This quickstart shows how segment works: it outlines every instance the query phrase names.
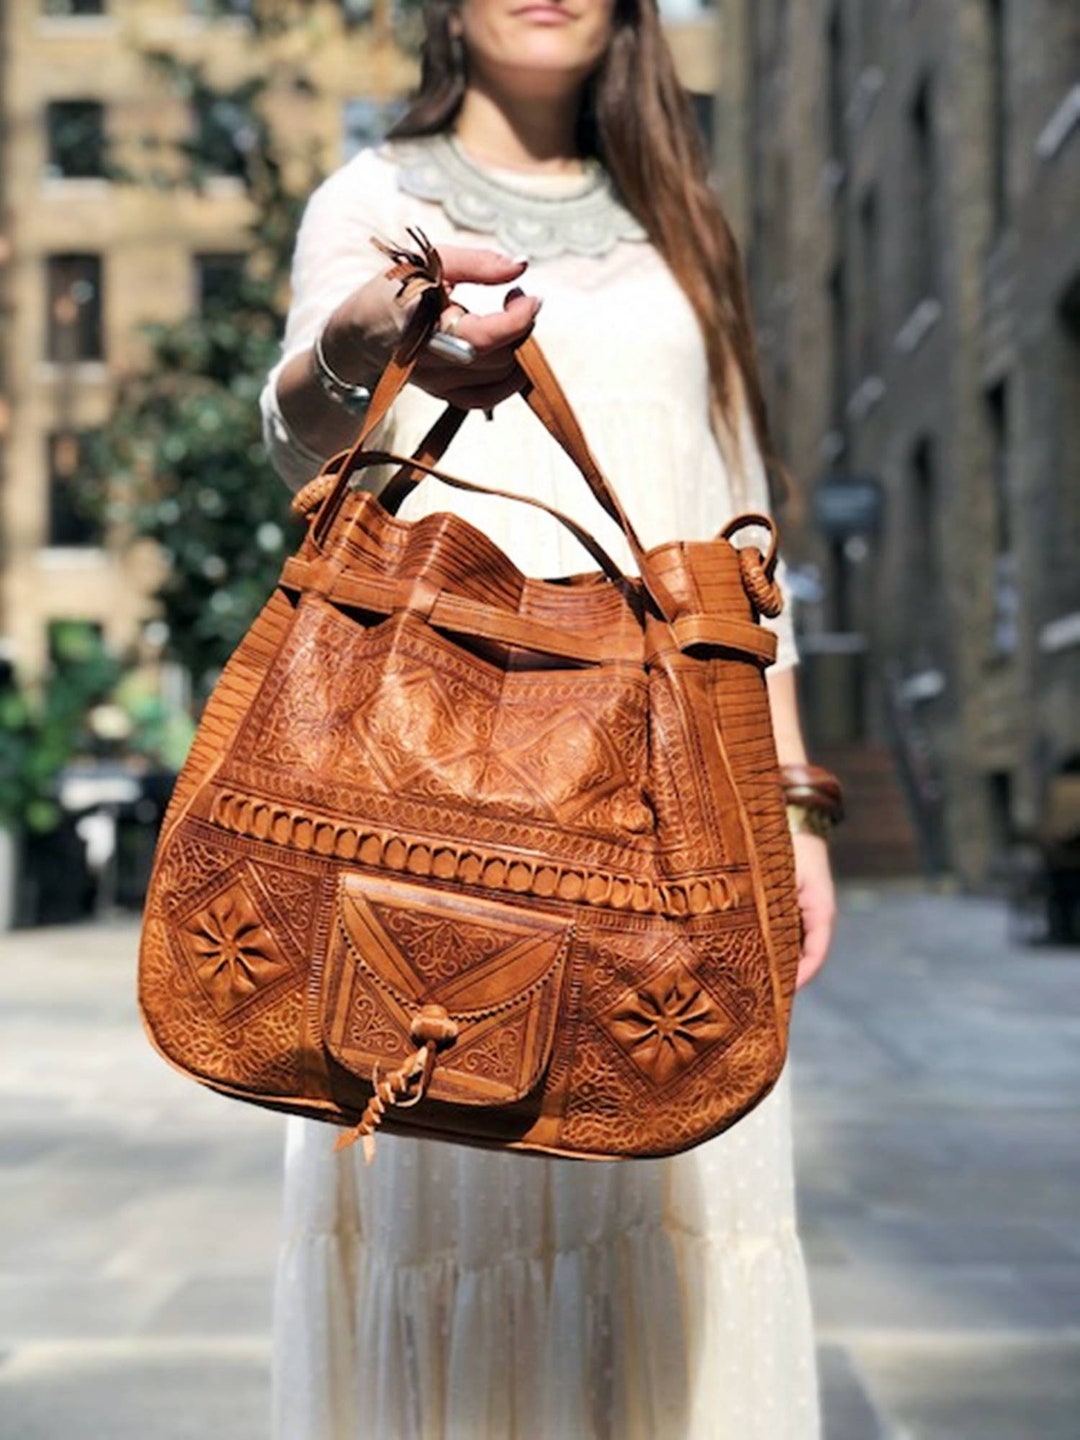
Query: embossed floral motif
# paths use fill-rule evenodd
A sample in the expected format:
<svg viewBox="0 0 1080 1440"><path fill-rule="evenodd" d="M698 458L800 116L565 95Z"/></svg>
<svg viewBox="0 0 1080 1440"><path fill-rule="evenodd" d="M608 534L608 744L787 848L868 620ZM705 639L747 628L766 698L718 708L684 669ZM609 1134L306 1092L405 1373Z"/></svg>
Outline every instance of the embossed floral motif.
<svg viewBox="0 0 1080 1440"><path fill-rule="evenodd" d="M232 1009L281 977L290 967L244 886L236 884L220 894L188 921L185 932L195 959L195 969L202 984L217 1008L222 1011Z"/></svg>
<svg viewBox="0 0 1080 1440"><path fill-rule="evenodd" d="M648 982L625 993L607 1017L608 1033L655 1084L664 1086L691 1065L708 1048L731 1037L736 1025L732 1018L681 962L662 970Z"/></svg>

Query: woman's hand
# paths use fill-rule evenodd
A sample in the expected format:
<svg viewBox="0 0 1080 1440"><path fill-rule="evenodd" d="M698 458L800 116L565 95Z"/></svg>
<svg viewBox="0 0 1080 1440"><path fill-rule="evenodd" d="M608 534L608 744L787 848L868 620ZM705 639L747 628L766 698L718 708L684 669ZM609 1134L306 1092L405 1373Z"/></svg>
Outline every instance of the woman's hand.
<svg viewBox="0 0 1080 1440"><path fill-rule="evenodd" d="M464 408L489 409L520 389L525 380L514 359L514 348L530 333L542 301L515 288L506 295L502 310L487 314L470 314L452 302L443 313L441 326L454 325L453 333L473 346L477 358L466 366L446 360L426 349L420 353L412 378L416 384L438 398ZM397 285L380 275L353 293L331 316L324 337L324 352L332 369L346 379L363 383L382 370L407 323L411 310L396 303ZM492 251L468 247L444 246L439 247L447 289L461 283L503 285L521 277L528 262L513 260Z"/></svg>
<svg viewBox="0 0 1080 1440"><path fill-rule="evenodd" d="M810 834L794 834L793 838L798 899L801 919L802 941L796 984L797 989L812 980L825 963L832 937L835 922L836 904L827 843L823 838Z"/></svg>
<svg viewBox="0 0 1080 1440"><path fill-rule="evenodd" d="M521 388L525 380L516 363L514 349L530 332L541 302L515 289L507 294L501 310L485 315L466 314L460 305L449 304L440 322L443 328L452 323L456 335L472 344L477 356L469 365L454 364L425 350L419 357L412 379L435 397L462 407L490 409ZM407 324L411 309L397 302L398 285L381 274L351 293L330 316L323 333L323 352L330 369L345 382L374 389ZM285 422L295 436L317 454L327 456L353 444L359 429L360 419L325 394L313 375L311 350L296 353L281 370L277 382L278 399ZM447 287L462 283L501 285L519 279L528 264L487 250L447 246L439 248Z"/></svg>

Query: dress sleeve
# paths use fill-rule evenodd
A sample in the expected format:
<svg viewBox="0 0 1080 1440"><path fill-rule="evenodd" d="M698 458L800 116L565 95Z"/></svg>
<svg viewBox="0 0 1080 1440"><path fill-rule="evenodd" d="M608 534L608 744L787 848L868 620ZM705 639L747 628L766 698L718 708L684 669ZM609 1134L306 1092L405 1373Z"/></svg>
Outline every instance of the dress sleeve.
<svg viewBox="0 0 1080 1440"><path fill-rule="evenodd" d="M351 293L385 268L386 261L370 242L373 235L392 236L396 228L396 190L392 166L374 151L365 151L327 178L309 197L299 228L291 267L291 297L280 358L269 373L260 397L264 440L273 465L283 480L295 491L310 479L327 457L303 442L290 428L280 410L276 383L283 367L296 354L309 348L329 314Z"/></svg>
<svg viewBox="0 0 1080 1440"><path fill-rule="evenodd" d="M772 515L772 508L766 470L748 409L743 401L740 407L740 450L743 474L742 483L739 487L739 510ZM762 616L761 624L777 634L778 644L777 656L772 669L777 671L789 668L800 662L795 637L791 590L789 585L787 568L781 552L775 577L784 598L783 610L774 620Z"/></svg>

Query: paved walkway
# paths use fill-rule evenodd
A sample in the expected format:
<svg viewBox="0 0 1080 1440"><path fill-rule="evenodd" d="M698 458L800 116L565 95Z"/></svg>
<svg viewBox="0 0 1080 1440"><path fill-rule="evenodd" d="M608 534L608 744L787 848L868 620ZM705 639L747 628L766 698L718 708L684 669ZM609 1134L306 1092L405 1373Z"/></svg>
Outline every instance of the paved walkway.
<svg viewBox="0 0 1080 1440"><path fill-rule="evenodd" d="M831 1440L1078 1440L1080 1407L1080 951L1017 950L1007 944L1000 909L992 903L896 889L848 891L837 951L823 977L799 1001L794 1037L802 1226L811 1267ZM0 1440L265 1440L272 1265L278 1221L281 1119L226 1102L172 1073L143 1042L133 1005L134 926L122 925L0 936Z"/></svg>
<svg viewBox="0 0 1080 1440"><path fill-rule="evenodd" d="M1007 943L1003 910L995 902L899 890L847 892L837 952L798 1008L795 1030L797 1155L801 1208L828 1399L829 1440L1079 1440L1080 1423L1080 950L1023 949Z"/></svg>

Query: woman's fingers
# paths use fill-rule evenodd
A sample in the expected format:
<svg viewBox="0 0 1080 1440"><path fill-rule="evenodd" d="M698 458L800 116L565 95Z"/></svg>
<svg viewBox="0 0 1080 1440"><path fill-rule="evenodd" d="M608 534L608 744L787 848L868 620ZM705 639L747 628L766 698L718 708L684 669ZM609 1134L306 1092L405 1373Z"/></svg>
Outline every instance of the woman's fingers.
<svg viewBox="0 0 1080 1440"><path fill-rule="evenodd" d="M455 364L426 349L420 354L413 376L414 381L434 396L465 408L489 409L522 388L524 378L516 363L514 350L530 334L542 302L516 288L507 293L500 311L482 314L468 312L451 299L440 322L440 328L474 347L475 359L467 365ZM512 259L493 251L444 245L439 250L448 289L459 283L504 284L520 277L528 264L524 258Z"/></svg>
<svg viewBox="0 0 1080 1440"><path fill-rule="evenodd" d="M442 261L445 282L449 287L460 283L505 284L519 278L529 263L524 257L511 258L494 251L470 247L448 246L439 246L438 251Z"/></svg>
<svg viewBox="0 0 1080 1440"><path fill-rule="evenodd" d="M461 408L468 409L490 409L519 391L525 383L525 375L515 366L509 375L498 381L484 384L467 384L457 388L447 389L440 397Z"/></svg>
<svg viewBox="0 0 1080 1440"><path fill-rule="evenodd" d="M454 334L473 345L480 357L504 349L512 349L530 333L542 303L540 299L518 293L508 296L502 311L483 315L463 313L454 326Z"/></svg>
<svg viewBox="0 0 1080 1440"><path fill-rule="evenodd" d="M812 835L798 834L793 837L799 906L802 925L802 943L796 983L798 988L812 980L825 963L831 942L835 920L835 896L826 841Z"/></svg>
<svg viewBox="0 0 1080 1440"><path fill-rule="evenodd" d="M519 289L507 293L502 311L484 315L470 314L451 302L444 313L442 327L473 346L477 358L469 365L455 365L428 350L420 356L413 379L431 394L465 408L491 408L520 389L525 380L516 363L515 348L531 331L541 303L538 298L525 296Z"/></svg>

